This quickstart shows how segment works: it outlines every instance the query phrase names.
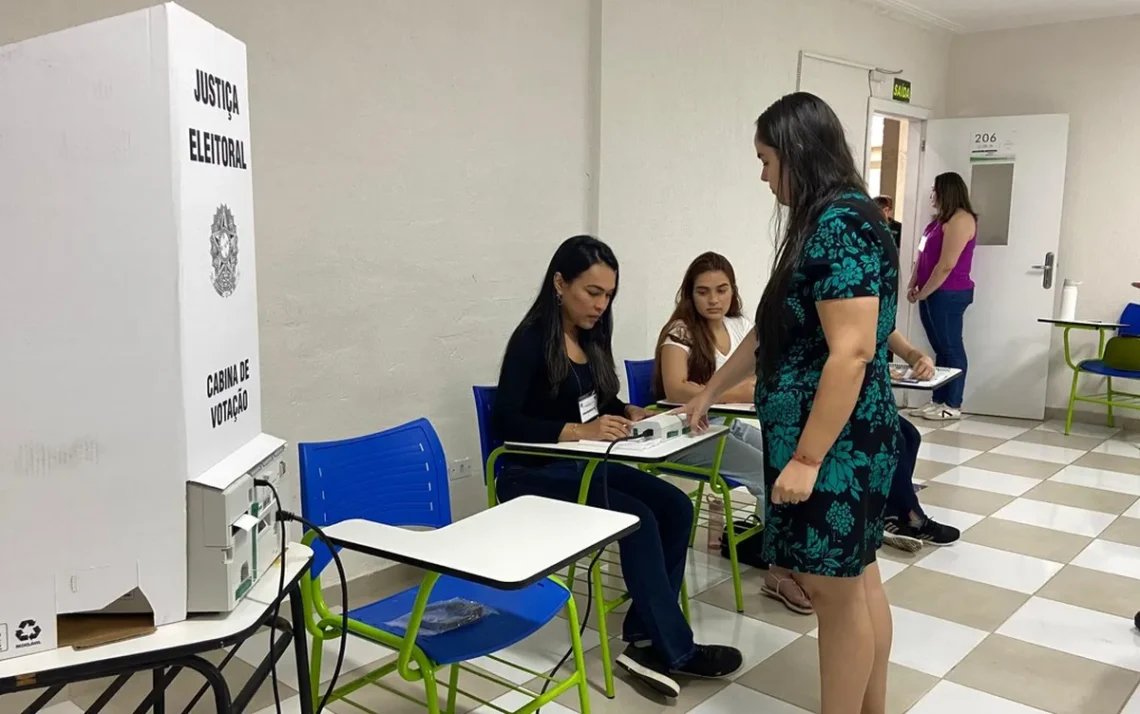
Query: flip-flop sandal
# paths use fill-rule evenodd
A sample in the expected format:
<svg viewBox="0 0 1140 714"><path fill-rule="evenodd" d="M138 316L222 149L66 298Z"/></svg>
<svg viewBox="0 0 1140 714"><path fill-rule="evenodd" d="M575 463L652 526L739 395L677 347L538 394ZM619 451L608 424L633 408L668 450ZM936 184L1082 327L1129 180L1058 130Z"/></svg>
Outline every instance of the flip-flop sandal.
<svg viewBox="0 0 1140 714"><path fill-rule="evenodd" d="M766 581L761 589L761 593L766 596L781 602L787 609L795 613L803 615L810 615L814 614L814 609L810 604L804 605L795 602L781 591L783 587L784 583L791 583L792 586L803 592L802 588L795 581L793 578L782 578L776 577L776 585L773 589ZM804 593L805 601L807 598L806 593Z"/></svg>

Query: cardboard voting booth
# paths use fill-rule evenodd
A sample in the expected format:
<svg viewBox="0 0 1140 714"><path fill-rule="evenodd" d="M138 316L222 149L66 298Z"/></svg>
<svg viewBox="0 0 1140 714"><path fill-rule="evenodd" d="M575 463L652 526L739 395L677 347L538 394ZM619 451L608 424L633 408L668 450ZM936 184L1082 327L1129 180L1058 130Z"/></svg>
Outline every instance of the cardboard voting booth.
<svg viewBox="0 0 1140 714"><path fill-rule="evenodd" d="M262 433L248 91L245 45L176 5L166 4L0 48L0 480L0 511L6 543L0 554L0 660L57 647L59 615L96 612L135 590L147 599L157 626L184 619L187 609L187 483Z"/></svg>

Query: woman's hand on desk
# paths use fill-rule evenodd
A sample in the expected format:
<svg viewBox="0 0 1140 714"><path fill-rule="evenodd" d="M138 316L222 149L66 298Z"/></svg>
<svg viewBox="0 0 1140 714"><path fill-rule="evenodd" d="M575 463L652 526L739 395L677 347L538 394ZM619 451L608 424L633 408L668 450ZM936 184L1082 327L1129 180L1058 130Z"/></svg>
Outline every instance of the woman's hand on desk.
<svg viewBox="0 0 1140 714"><path fill-rule="evenodd" d="M934 363L931 357L922 353L918 353L917 358L909 364L914 378L923 381L931 380L935 377L936 371Z"/></svg>
<svg viewBox="0 0 1140 714"><path fill-rule="evenodd" d="M632 422L624 417L609 415L603 415L589 423L578 425L576 431L581 441L598 441L611 442L629 436Z"/></svg>
<svg viewBox="0 0 1140 714"><path fill-rule="evenodd" d="M674 412L686 415L691 431L698 434L705 432L709 427L708 412L712 405L710 393L706 388L684 405Z"/></svg>

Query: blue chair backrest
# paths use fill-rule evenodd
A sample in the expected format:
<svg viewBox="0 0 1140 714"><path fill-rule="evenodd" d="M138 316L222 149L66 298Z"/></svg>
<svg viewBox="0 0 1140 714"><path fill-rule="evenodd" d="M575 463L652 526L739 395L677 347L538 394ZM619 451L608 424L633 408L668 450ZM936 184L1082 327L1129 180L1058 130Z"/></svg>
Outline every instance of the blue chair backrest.
<svg viewBox="0 0 1140 714"><path fill-rule="evenodd" d="M629 389L629 400L632 405L643 407L647 407L656 403L653 386L653 379L655 359L647 360L626 360L625 364Z"/></svg>
<svg viewBox="0 0 1140 714"><path fill-rule="evenodd" d="M490 454L503 443L493 437L492 422L495 396L497 391L497 387L487 386L473 386L473 391L477 414L481 450L484 470ZM486 483L487 474L483 475Z"/></svg>
<svg viewBox="0 0 1140 714"><path fill-rule="evenodd" d="M367 436L335 441L298 444L302 514L307 520L320 527L351 519L362 519L394 526L412 526L438 528L450 524L451 514L446 457L434 428L425 418ZM327 547L315 540L312 572L315 577L328 563L331 557Z"/></svg>
<svg viewBox="0 0 1140 714"><path fill-rule="evenodd" d="M1125 336L1136 337L1140 336L1140 304L1134 303L1130 303L1124 310L1119 321L1122 324L1127 326L1118 330L1119 336Z"/></svg>

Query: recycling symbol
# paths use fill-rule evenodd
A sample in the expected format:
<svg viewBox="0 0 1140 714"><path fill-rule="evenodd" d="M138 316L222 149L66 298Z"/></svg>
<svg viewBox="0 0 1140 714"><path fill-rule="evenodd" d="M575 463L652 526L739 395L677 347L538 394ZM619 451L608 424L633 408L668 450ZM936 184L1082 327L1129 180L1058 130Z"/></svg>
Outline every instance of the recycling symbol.
<svg viewBox="0 0 1140 714"><path fill-rule="evenodd" d="M35 640L41 633L41 629L38 625L35 620L24 620L19 625L15 633L16 639L22 642L27 642Z"/></svg>

